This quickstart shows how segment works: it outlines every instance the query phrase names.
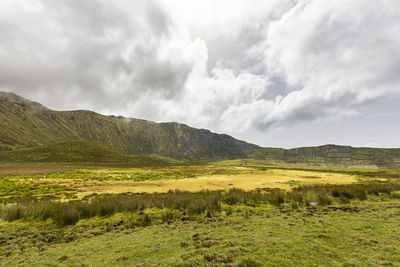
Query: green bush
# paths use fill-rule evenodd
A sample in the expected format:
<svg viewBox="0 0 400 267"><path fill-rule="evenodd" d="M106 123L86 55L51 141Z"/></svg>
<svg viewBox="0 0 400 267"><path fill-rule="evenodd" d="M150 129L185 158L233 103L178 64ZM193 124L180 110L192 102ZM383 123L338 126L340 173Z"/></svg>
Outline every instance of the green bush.
<svg viewBox="0 0 400 267"><path fill-rule="evenodd" d="M24 217L24 213L23 208L19 206L15 206L15 207L10 208L2 213L3 218L8 221L12 221L20 219Z"/></svg>
<svg viewBox="0 0 400 267"><path fill-rule="evenodd" d="M367 195L366 191L362 190L358 190L360 191L356 191L354 192L354 196L356 199L363 200L367 200Z"/></svg>
<svg viewBox="0 0 400 267"><path fill-rule="evenodd" d="M341 193L342 196L346 198L351 199L354 197L352 193L348 191L345 191Z"/></svg>
<svg viewBox="0 0 400 267"><path fill-rule="evenodd" d="M230 195L228 196L226 196L223 200L226 204L231 205L233 205L239 202L239 201L236 196Z"/></svg>
<svg viewBox="0 0 400 267"><path fill-rule="evenodd" d="M166 211L162 213L161 218L163 222L165 222L174 220L175 217L173 212L170 211Z"/></svg>
<svg viewBox="0 0 400 267"><path fill-rule="evenodd" d="M147 226L151 224L151 220L149 216L147 215L149 214L144 214L140 215L140 216L137 221L137 225L140 226Z"/></svg>
<svg viewBox="0 0 400 267"><path fill-rule="evenodd" d="M333 204L332 203L332 199L327 195L321 194L319 195L318 196L318 201L319 205L324 206Z"/></svg>
<svg viewBox="0 0 400 267"><path fill-rule="evenodd" d="M70 207L66 208L59 211L55 214L55 222L60 226L73 225L77 222L79 221L80 217L78 210Z"/></svg>
<svg viewBox="0 0 400 267"><path fill-rule="evenodd" d="M347 197L340 196L339 199L339 203L344 204L349 204L350 203L350 199L346 198Z"/></svg>

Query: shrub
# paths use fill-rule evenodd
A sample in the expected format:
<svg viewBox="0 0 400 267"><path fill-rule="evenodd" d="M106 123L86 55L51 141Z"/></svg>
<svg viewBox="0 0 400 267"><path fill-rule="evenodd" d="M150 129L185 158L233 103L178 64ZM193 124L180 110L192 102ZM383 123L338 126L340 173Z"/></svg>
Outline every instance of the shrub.
<svg viewBox="0 0 400 267"><path fill-rule="evenodd" d="M63 209L57 212L55 216L55 222L60 226L72 225L79 221L80 217L77 209L71 207L69 208Z"/></svg>
<svg viewBox="0 0 400 267"><path fill-rule="evenodd" d="M357 198L361 200L365 200L367 198L367 194L372 194L379 195L380 193L389 194L393 191L400 190L400 183L392 183L384 182L386 183L378 182L373 183L360 184L340 185L319 185L305 186L299 187L294 189L295 192L303 193L307 193L328 194L334 197L344 197L350 199Z"/></svg>
<svg viewBox="0 0 400 267"><path fill-rule="evenodd" d="M350 199L346 198L347 197L340 196L339 199L339 203L344 204L349 204L350 203Z"/></svg>
<svg viewBox="0 0 400 267"><path fill-rule="evenodd" d="M299 205L303 204L304 200L304 198L303 194L296 192L289 192L288 194L287 192L287 197L290 202L295 203Z"/></svg>
<svg viewBox="0 0 400 267"><path fill-rule="evenodd" d="M140 216L137 221L137 225L140 226L147 226L151 224L151 221L149 216L147 215L149 214L144 214L140 215Z"/></svg>
<svg viewBox="0 0 400 267"><path fill-rule="evenodd" d="M341 195L344 197L349 198L347 199L352 199L354 197L353 194L348 191L343 191Z"/></svg>
<svg viewBox="0 0 400 267"><path fill-rule="evenodd" d="M233 212L232 206L231 208L230 206L226 208L226 215L231 215Z"/></svg>
<svg viewBox="0 0 400 267"><path fill-rule="evenodd" d="M164 222L173 220L175 216L174 217L174 213L170 211L165 211L167 212L163 212L161 216L161 220Z"/></svg>
<svg viewBox="0 0 400 267"><path fill-rule="evenodd" d="M360 200L366 200L367 198L367 196L366 191L362 190L358 190L360 191L355 191L354 193L354 197Z"/></svg>
<svg viewBox="0 0 400 267"><path fill-rule="evenodd" d="M223 200L226 204L231 205L233 205L239 202L239 201L236 196L230 195L228 196L226 196Z"/></svg>
<svg viewBox="0 0 400 267"><path fill-rule="evenodd" d="M318 195L318 201L319 205L324 206L332 204L332 199L327 195L322 194Z"/></svg>
<svg viewBox="0 0 400 267"><path fill-rule="evenodd" d="M17 205L18 206L8 208L8 209L4 211L4 213L3 218L8 221L12 221L20 219L24 217L24 213L23 208Z"/></svg>
<svg viewBox="0 0 400 267"><path fill-rule="evenodd" d="M332 192L332 196L335 197L339 197L340 195L340 194L337 190L333 190Z"/></svg>
<svg viewBox="0 0 400 267"><path fill-rule="evenodd" d="M108 200L110 201L98 201L100 202L96 203L97 207L97 215L100 216L105 216L114 214L118 210L119 203L117 202L112 201Z"/></svg>

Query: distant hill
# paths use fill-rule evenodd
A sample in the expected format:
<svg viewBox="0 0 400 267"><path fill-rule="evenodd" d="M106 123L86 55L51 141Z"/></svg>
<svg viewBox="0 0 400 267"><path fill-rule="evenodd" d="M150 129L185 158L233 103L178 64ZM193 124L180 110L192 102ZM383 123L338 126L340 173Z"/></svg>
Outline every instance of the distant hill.
<svg viewBox="0 0 400 267"><path fill-rule="evenodd" d="M137 155L130 154L114 147L109 145L103 144L99 142L77 141L67 142L37 146L30 148L7 151L0 151L0 162L58 162L101 163L125 163L158 165L167 164L170 162L164 159L154 157Z"/></svg>
<svg viewBox="0 0 400 267"><path fill-rule="evenodd" d="M400 166L400 149L362 148L356 148L347 146L327 145L315 147L305 147L292 149L272 148L265 148L236 139L228 135L213 133L207 130L193 128L184 124L174 123L157 123L139 119L111 116L106 116L90 111L53 111L38 103L30 101L13 93L0 92L0 151L15 151L6 155L15 155L15 161L22 155L17 150L48 144L76 141L100 142L132 154L149 156L154 155L172 159L192 161L196 160L241 159L249 158L261 160L275 164L283 164L307 166L334 166L348 167L352 166L363 167L395 168ZM92 144L82 143L81 148L88 146L92 148ZM63 144L48 148L55 151ZM77 154L71 158L79 158ZM62 157L57 154L53 157ZM115 156L119 153L109 154Z"/></svg>
<svg viewBox="0 0 400 267"><path fill-rule="evenodd" d="M355 147L330 144L314 147L304 147L289 149L279 149L265 148L257 149L248 157L277 164L300 166L342 167L373 168L400 168L400 149L396 148L389 149L387 148L379 148Z"/></svg>
<svg viewBox="0 0 400 267"><path fill-rule="evenodd" d="M284 152L283 157L286 162L290 164L300 164L312 166L343 166L347 167L350 166L357 167L400 168L400 149L396 148L389 149L387 148L379 148L359 147L343 146L330 144L316 147L304 147L287 150Z"/></svg>

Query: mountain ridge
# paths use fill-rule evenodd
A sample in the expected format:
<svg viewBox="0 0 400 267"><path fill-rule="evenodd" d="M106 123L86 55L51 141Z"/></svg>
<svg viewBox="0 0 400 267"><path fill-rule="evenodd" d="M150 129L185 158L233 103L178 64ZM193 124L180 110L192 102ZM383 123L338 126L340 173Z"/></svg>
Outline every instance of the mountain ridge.
<svg viewBox="0 0 400 267"><path fill-rule="evenodd" d="M127 118L120 116L105 116L92 111L81 110L77 111L54 111L39 104L13 94L2 92L0 96L0 150L9 150L59 142L83 140L97 141L112 145L130 153L148 155L153 154L176 159L201 160L212 159L243 158L251 151L260 147L246 142L237 140L227 135L213 133L205 129L198 129L174 122L170 123L159 123L132 118Z"/></svg>
<svg viewBox="0 0 400 267"><path fill-rule="evenodd" d="M249 158L267 161L276 164L289 164L315 166L359 166L400 167L400 149L373 148L342 146L330 144L312 147L302 147L290 149L262 147L239 140L225 134L217 134L205 129L199 129L175 122L164 122L160 123L139 119L120 116L108 116L86 110L64 111L55 111L47 108L39 103L28 100L13 93L0 92L0 151L4 151L28 148L40 145L77 141L90 141L99 142L110 145L129 153L141 155L156 155L166 158L191 161L204 160L233 159L244 159Z"/></svg>

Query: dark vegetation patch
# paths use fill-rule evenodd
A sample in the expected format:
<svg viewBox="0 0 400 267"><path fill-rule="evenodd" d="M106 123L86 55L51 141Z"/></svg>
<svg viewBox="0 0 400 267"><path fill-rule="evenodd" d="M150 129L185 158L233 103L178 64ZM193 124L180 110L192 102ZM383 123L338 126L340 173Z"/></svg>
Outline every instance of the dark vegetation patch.
<svg viewBox="0 0 400 267"><path fill-rule="evenodd" d="M349 203L351 199L366 200L369 194L377 195L382 194L390 195L392 191L400 190L400 184L394 183L370 183L366 184L336 185L315 185L298 187L290 193L279 189L266 189L248 192L238 189L232 189L228 191L204 191L195 193L176 191L170 191L166 193L147 193L133 194L129 193L116 195L95 195L87 199L64 202L32 199L18 202L19 203L1 206L0 213L1 218L10 221L32 218L44 221L51 218L58 226L73 225L82 219L100 216L109 216L119 212L135 212L153 208L175 210L182 212L189 219L197 215L203 215L210 217L221 213L221 204L228 205L242 204L253 207L263 204L269 204L277 206L289 206L293 208L304 206L326 206L334 202L343 203ZM174 218L175 214L166 212L162 217L164 222ZM139 224L146 225L151 223L149 218L143 215ZM230 214L229 209L225 209L223 213Z"/></svg>
<svg viewBox="0 0 400 267"><path fill-rule="evenodd" d="M294 192L303 193L316 193L320 195L326 195L331 196L337 198L344 197L350 199L367 200L367 194L379 195L380 193L389 194L400 189L400 184L396 183L382 182L373 182L375 183L360 184L338 185L315 185L301 186L294 189Z"/></svg>

